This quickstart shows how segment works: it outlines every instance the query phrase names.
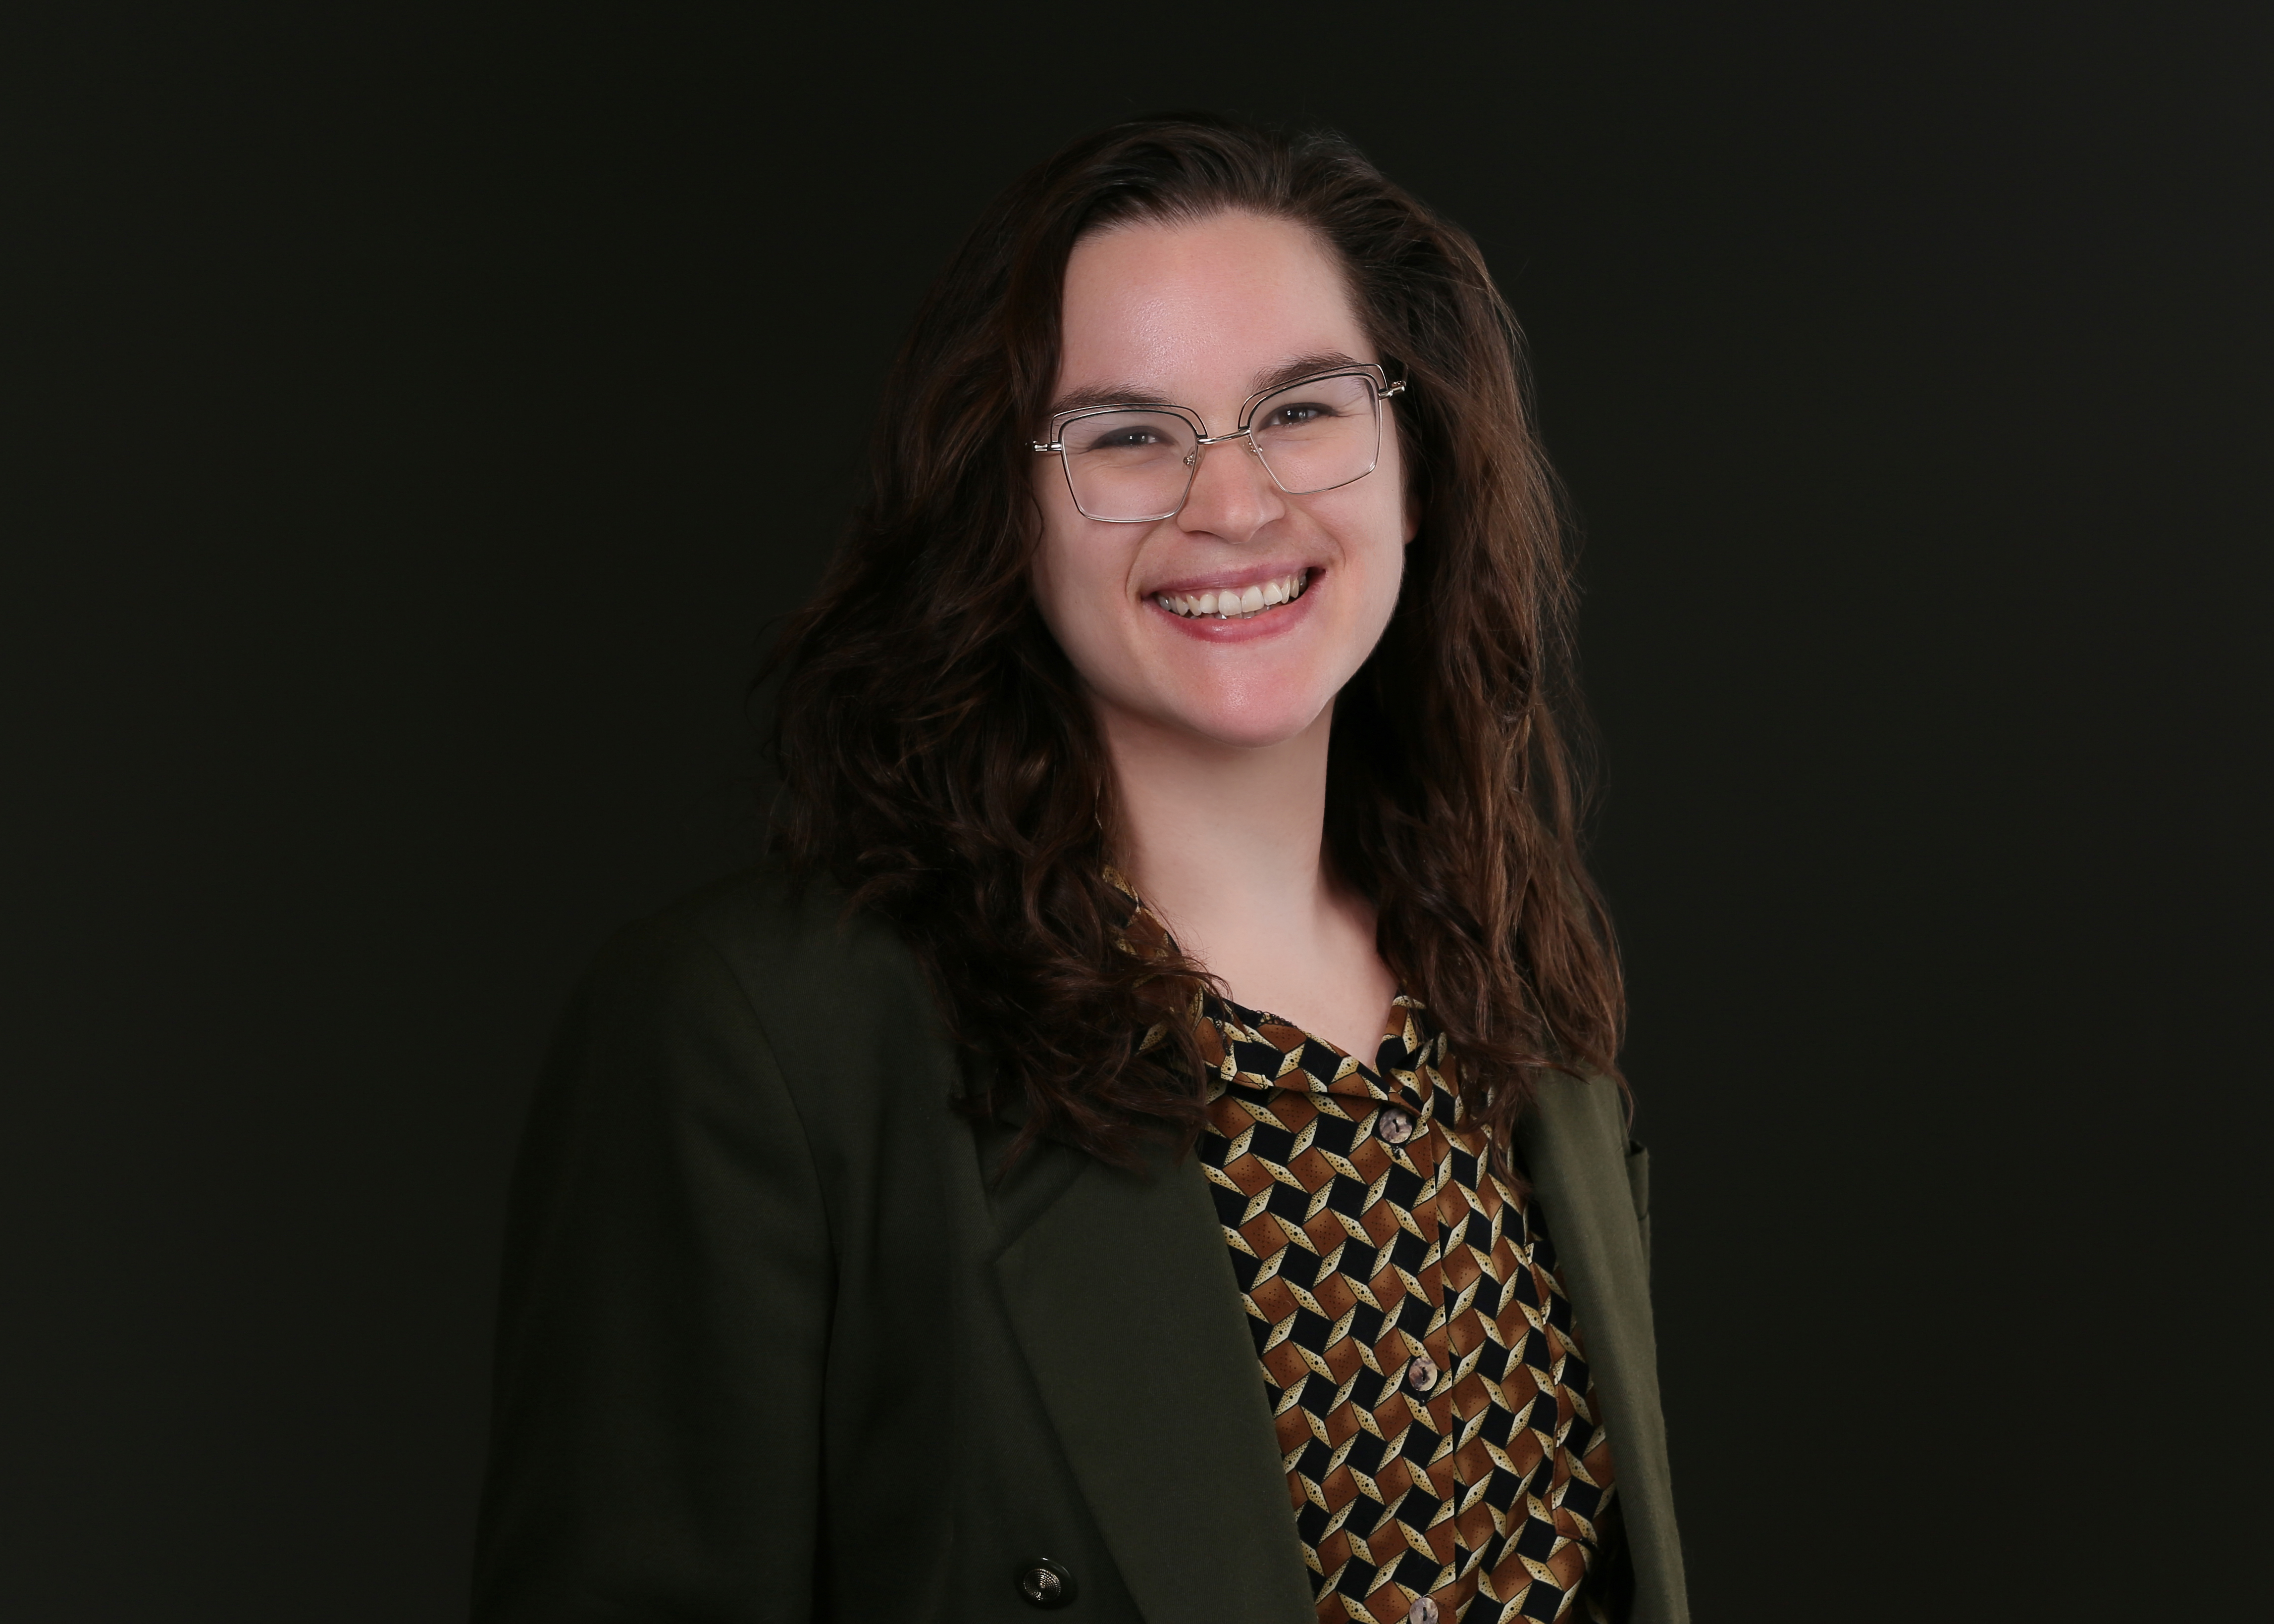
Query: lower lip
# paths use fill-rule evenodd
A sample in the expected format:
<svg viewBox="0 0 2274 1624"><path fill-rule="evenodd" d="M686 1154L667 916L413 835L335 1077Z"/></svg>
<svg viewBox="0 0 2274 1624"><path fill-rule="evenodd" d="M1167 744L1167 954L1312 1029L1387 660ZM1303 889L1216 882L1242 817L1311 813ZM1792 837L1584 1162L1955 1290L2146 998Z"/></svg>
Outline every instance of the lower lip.
<svg viewBox="0 0 2274 1624"><path fill-rule="evenodd" d="M1254 618L1208 616L1187 618L1163 607L1154 595L1144 599L1148 607L1176 631L1199 642L1210 644L1243 643L1277 635L1294 628L1305 619L1323 583L1323 572L1314 568L1304 592L1294 599L1256 614Z"/></svg>

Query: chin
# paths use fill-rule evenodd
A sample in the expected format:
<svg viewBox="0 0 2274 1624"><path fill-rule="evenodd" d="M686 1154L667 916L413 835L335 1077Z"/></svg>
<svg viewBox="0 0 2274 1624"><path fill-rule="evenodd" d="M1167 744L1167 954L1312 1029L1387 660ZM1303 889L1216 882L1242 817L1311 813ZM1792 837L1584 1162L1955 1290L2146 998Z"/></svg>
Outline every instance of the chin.
<svg viewBox="0 0 2274 1624"><path fill-rule="evenodd" d="M1328 701L1259 707L1234 705L1193 707L1174 718L1182 731L1225 748L1263 749L1288 742L1299 737L1318 722L1328 708Z"/></svg>

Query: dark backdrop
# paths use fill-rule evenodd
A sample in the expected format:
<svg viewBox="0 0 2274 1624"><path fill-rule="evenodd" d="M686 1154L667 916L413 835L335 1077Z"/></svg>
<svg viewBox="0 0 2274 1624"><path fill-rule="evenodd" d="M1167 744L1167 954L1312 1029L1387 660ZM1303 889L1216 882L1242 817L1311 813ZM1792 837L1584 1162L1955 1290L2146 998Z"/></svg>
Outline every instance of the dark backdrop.
<svg viewBox="0 0 2274 1624"><path fill-rule="evenodd" d="M1064 138L1122 115L1193 104L1336 124L1479 236L1533 339L1548 436L1586 523L1587 671L1606 744L1599 855L1631 966L1638 1133L1654 1147L1664 1388L1700 1619L2218 1616L2255 1608L2264 1417L2257 1320L2269 638L2268 11L2263 6L1160 7L1113 4L783 14L556 5L541 16L327 7L18 10L6 64L4 587L7 733L0 1616L46 1624L446 1620L461 1615L485 1422L489 1301L516 1123L553 1011L604 934L748 851L754 771L741 698L766 624L809 590L837 520L879 375L921 285L991 191Z"/></svg>

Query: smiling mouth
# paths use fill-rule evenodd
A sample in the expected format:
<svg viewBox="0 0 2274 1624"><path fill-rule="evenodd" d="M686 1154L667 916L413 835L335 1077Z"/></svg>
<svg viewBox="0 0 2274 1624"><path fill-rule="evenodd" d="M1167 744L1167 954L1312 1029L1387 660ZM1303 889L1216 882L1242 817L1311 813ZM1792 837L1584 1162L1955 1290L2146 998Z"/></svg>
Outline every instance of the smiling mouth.
<svg viewBox="0 0 2274 1624"><path fill-rule="evenodd" d="M1162 608L1182 618L1250 619L1298 599L1306 590L1312 572L1308 568L1276 580L1254 584L1245 589L1185 594L1155 593L1154 601Z"/></svg>

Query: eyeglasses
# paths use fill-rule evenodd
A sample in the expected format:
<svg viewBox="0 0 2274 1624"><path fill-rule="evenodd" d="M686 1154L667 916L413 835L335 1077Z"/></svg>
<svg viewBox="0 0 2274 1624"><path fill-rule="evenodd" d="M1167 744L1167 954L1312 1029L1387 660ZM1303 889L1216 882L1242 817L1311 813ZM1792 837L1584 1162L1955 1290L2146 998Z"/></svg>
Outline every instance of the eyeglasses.
<svg viewBox="0 0 2274 1624"><path fill-rule="evenodd" d="M1035 452L1058 455L1076 508L1089 519L1115 523L1150 523L1175 516L1188 499L1203 447L1242 439L1284 494L1312 494L1352 483L1374 470L1381 441L1381 402L1404 391L1405 380L1390 383L1380 364L1358 364L1307 376L1254 395L1244 404L1235 431L1211 437L1200 414L1185 407L1133 403L1084 408L1053 416L1050 440L1032 442Z"/></svg>

